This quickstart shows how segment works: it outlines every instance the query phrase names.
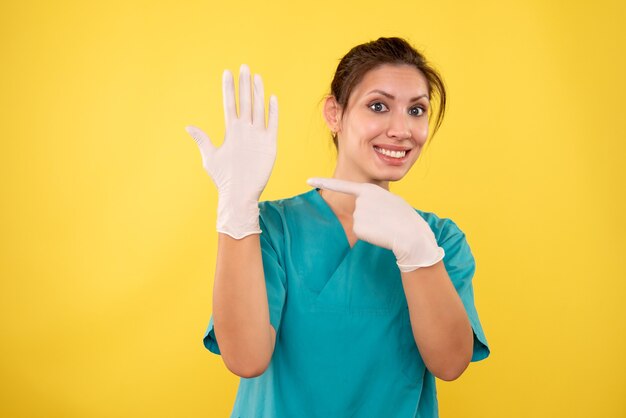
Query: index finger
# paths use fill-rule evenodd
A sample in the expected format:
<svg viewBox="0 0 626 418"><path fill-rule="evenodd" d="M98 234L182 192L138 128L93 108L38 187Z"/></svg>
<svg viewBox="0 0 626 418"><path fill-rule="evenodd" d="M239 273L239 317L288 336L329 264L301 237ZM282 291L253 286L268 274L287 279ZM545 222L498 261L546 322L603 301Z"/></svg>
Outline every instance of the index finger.
<svg viewBox="0 0 626 418"><path fill-rule="evenodd" d="M343 193L351 194L357 196L359 196L362 190L362 183L360 183L349 181L331 178L309 178L306 182L310 185L317 188L330 190Z"/></svg>

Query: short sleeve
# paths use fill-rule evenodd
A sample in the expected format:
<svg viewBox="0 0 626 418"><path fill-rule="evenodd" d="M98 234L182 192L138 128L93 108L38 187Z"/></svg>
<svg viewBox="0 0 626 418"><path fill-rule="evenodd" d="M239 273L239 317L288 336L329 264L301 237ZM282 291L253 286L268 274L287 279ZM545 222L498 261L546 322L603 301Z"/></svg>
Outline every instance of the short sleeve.
<svg viewBox="0 0 626 418"><path fill-rule="evenodd" d="M259 202L260 216L259 221L261 232L260 237L260 241L268 301L270 322L278 335L286 298L286 277L283 258L283 229L281 218L277 212L269 207L268 202ZM203 339L204 346L210 351L215 354L221 354L214 330L213 314L211 317Z"/></svg>
<svg viewBox="0 0 626 418"><path fill-rule="evenodd" d="M472 360L473 362L482 360L489 356L490 350L475 306L473 286L472 282L476 268L475 260L471 251L465 235L455 223L448 218L440 220L444 222L440 238L438 242L441 247L444 248L445 254L443 261L449 276L455 287L461 299L466 311L474 333L474 342Z"/></svg>

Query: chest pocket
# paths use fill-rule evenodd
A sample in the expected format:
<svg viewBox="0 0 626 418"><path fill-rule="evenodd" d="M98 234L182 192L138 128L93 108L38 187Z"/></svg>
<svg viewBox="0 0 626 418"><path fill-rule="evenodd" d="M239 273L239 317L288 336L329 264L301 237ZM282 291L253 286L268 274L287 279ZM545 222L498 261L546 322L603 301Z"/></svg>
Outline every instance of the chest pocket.
<svg viewBox="0 0 626 418"><path fill-rule="evenodd" d="M301 280L309 293L310 309L314 312L333 312L351 314L388 314L397 312L400 306L406 306L406 299L399 270L397 266L395 257L391 251L360 240L348 251L333 263L328 264L320 262L304 263L299 270Z"/></svg>

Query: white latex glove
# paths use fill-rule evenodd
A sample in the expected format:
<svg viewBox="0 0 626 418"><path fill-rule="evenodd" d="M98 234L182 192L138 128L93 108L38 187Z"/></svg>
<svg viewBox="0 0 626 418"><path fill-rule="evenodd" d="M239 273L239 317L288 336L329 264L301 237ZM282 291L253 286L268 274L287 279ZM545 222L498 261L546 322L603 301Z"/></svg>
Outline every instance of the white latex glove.
<svg viewBox="0 0 626 418"><path fill-rule="evenodd" d="M278 118L278 106L276 96L272 95L269 101L269 113L267 127L265 121L265 113L264 90L262 80L258 74L254 76L254 97L252 98L250 83L250 70L245 64L240 67L239 84L239 116L237 114L233 76L229 69L223 72L223 101L226 127L224 143L219 148L215 148L206 134L194 125L185 128L198 144L202 155L203 165L217 187L218 191L217 231L227 234L236 239L240 239L248 235L261 232L259 225L259 198L269 179L276 157L276 141Z"/></svg>
<svg viewBox="0 0 626 418"><path fill-rule="evenodd" d="M399 269L403 272L408 272L421 267L427 267L435 264L443 259L445 254L444 249L439 246L433 233L426 221L405 201L400 197L374 184L368 183L359 183L336 179L324 178L312 178L307 180L308 184L314 187L356 195L355 208L353 215L353 230L357 237L378 246L392 250L396 258Z"/></svg>

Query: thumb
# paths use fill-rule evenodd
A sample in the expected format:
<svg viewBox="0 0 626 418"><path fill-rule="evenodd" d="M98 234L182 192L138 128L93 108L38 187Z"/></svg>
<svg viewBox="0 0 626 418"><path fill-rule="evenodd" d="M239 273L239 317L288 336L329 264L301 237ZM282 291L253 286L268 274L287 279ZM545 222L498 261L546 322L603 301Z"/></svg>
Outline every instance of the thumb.
<svg viewBox="0 0 626 418"><path fill-rule="evenodd" d="M214 153L216 149L207 135L200 129L194 126L185 126L185 130L190 134L197 144L199 148L202 155L204 161L210 160Z"/></svg>
<svg viewBox="0 0 626 418"><path fill-rule="evenodd" d="M363 183L360 183L349 181L331 178L309 178L306 183L311 186L316 187L321 189L325 189L343 193L351 194L357 196L359 196L362 190Z"/></svg>

